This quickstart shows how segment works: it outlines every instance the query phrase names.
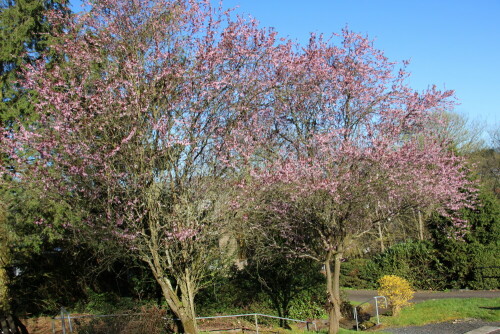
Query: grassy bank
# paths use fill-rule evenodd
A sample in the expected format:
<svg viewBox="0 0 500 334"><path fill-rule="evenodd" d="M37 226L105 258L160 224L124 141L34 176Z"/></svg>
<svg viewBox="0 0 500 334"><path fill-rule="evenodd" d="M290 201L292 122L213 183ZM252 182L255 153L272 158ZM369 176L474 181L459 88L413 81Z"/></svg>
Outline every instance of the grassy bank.
<svg viewBox="0 0 500 334"><path fill-rule="evenodd" d="M401 314L397 317L381 316L381 322L388 327L396 327L415 326L461 319L470 318L479 319L487 321L500 321L500 298L470 298L466 299L447 299L431 300L416 304L402 310Z"/></svg>

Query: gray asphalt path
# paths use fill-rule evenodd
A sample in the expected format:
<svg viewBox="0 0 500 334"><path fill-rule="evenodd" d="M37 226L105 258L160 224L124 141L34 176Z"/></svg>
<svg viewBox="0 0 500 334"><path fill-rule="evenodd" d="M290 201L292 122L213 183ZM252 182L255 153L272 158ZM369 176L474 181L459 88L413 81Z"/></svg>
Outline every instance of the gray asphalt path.
<svg viewBox="0 0 500 334"><path fill-rule="evenodd" d="M455 290L453 291L442 292L426 291L417 291L414 296L411 302L416 303L432 299L459 298L500 298L500 290ZM360 302L364 302L369 300L373 300L373 297L377 296L377 290L345 290L347 296L350 301Z"/></svg>
<svg viewBox="0 0 500 334"><path fill-rule="evenodd" d="M467 333L471 334L475 334L474 331L478 334L496 334L500 333L499 329L500 327L500 322L487 322L475 320L467 320L460 322L447 322L434 324L430 324L423 326L416 326L401 328L392 328L384 329L383 332L394 334L463 334Z"/></svg>

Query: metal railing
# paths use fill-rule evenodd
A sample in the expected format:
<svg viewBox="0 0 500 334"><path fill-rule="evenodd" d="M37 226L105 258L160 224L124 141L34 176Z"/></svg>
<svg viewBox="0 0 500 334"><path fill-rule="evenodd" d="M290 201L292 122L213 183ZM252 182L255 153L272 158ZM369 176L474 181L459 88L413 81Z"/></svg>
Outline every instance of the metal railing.
<svg viewBox="0 0 500 334"><path fill-rule="evenodd" d="M300 320L289 318L275 316L262 314L258 313L250 313L252 314L247 314L227 315L219 316L203 317L199 317L195 318L198 320L205 319L226 318L248 317L253 317L256 329L256 333L258 334L259 332L258 321L258 317L264 317L289 321L292 321L306 324L306 329L309 330L309 324L313 324L315 329L313 330L317 331L317 327L315 322L309 321Z"/></svg>
<svg viewBox="0 0 500 334"><path fill-rule="evenodd" d="M55 323L56 319L61 321L62 334L73 333L72 319L95 318L107 318L111 317L132 316L139 316L144 314L139 313L129 314L131 313L121 314L97 315L75 315L73 316L63 308L61 308L61 313L59 317L52 318L52 330L53 334L56 334ZM314 326L314 330L317 331L317 327L315 322L282 317L275 316L257 313L252 313L248 314L224 315L220 316L200 317L195 318L198 320L206 319L227 318L250 317L254 317L255 330L257 334L259 333L259 328L258 317L263 317L283 320L287 321L291 321L306 324L306 329L309 330L309 324L312 324ZM162 318L168 320L172 318ZM68 325L68 328L66 328L66 321Z"/></svg>
<svg viewBox="0 0 500 334"><path fill-rule="evenodd" d="M52 318L52 330L53 334L56 334L55 321L60 319L61 323L62 334L73 333L73 328L72 319L96 318L109 318L114 317L131 316L135 316L146 315L142 313L128 313L120 314L98 315L72 315L68 312L62 306L60 316ZM66 320L67 322L68 328L66 328Z"/></svg>
<svg viewBox="0 0 500 334"><path fill-rule="evenodd" d="M378 326L380 324L379 313L379 309L378 300L379 298L383 298L385 302L385 308L389 307L388 306L387 300L385 296L376 296L372 298L375 300L375 308L376 312L377 324ZM364 304L370 303L371 299L368 300L354 307L353 308L353 312L354 318L356 322L356 330L359 331L359 327L358 314L357 308Z"/></svg>

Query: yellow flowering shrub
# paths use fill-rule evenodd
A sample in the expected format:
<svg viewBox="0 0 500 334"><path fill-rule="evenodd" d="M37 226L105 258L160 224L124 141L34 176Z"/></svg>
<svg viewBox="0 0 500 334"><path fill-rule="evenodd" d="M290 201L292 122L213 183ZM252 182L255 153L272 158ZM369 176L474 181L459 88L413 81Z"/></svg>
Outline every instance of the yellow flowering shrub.
<svg viewBox="0 0 500 334"><path fill-rule="evenodd" d="M398 276L392 275L386 275L382 277L378 280L379 286L378 294L387 298L390 307L392 311L393 316L397 315L404 306L410 305L409 300L412 299L415 292L411 287L408 281Z"/></svg>

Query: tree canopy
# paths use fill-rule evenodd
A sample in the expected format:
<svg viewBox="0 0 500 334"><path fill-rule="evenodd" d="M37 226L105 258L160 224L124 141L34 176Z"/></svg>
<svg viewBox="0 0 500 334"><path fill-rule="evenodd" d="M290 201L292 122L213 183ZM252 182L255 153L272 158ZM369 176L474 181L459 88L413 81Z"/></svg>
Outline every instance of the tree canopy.
<svg viewBox="0 0 500 334"><path fill-rule="evenodd" d="M314 258L326 266L330 332L337 333L340 316L339 273L342 258L351 241L377 224L412 208L435 208L445 215L471 204L472 188L461 158L454 155L448 144L429 124L437 120L437 111L451 108L453 92L431 88L421 93L409 88L404 63L400 69L375 48L369 39L346 29L329 41L313 35L307 47L277 39L275 31L258 27L257 22L236 18L211 6L209 1L147 1L105 0L93 2L89 11L71 17L58 10L49 15L54 39L50 47L62 60L56 63L45 60L25 64L22 74L24 88L35 91L30 100L38 116L36 122L24 123L19 116L13 132L3 123L4 142L1 153L11 157L16 168L3 168L17 183L34 182L56 200L66 201L80 221L63 224L83 237L92 238L120 247L147 264L160 287L169 307L181 321L185 333L196 333L194 296L210 277L227 266L234 250L222 242L221 234L230 233L235 214L244 207L259 211L256 193L284 189L290 195L265 204L267 211L280 215L279 235L296 245L296 255ZM454 227L461 233L465 222L454 219Z"/></svg>

